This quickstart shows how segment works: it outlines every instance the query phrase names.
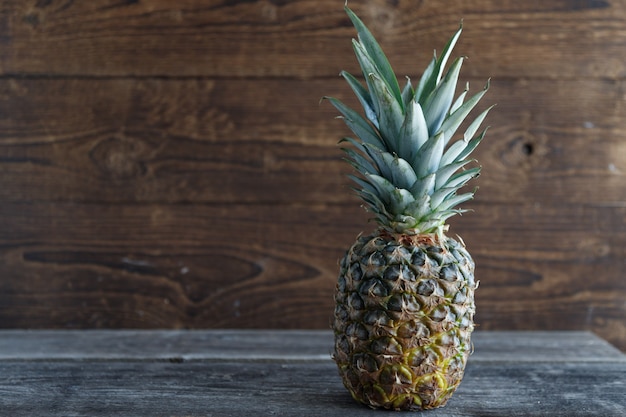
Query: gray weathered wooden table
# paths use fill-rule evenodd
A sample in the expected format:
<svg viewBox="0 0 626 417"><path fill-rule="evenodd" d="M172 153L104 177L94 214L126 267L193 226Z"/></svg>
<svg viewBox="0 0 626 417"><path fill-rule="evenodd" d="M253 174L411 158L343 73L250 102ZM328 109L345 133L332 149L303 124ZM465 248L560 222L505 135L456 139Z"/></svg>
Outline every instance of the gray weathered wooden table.
<svg viewBox="0 0 626 417"><path fill-rule="evenodd" d="M24 331L0 330L0 416L326 416L399 415L395 413L370 410L353 402L341 383L329 354L333 336L327 331L135 331L128 330L58 331ZM587 332L477 332L474 337L475 353L471 356L464 381L446 407L422 413L428 417L451 416L626 416L626 356L601 339Z"/></svg>

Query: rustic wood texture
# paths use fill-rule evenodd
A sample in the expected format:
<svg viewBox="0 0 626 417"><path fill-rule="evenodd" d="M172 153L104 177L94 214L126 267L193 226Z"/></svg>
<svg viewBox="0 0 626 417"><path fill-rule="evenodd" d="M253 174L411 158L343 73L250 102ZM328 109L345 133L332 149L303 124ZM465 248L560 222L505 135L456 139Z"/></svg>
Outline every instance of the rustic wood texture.
<svg viewBox="0 0 626 417"><path fill-rule="evenodd" d="M0 405L2 412L16 417L36 415L59 416L75 415L176 416L300 415L315 416L361 416L369 410L353 401L342 385L335 366L327 355L333 340L330 332L282 331L97 331L0 331ZM553 416L574 417L591 416L622 417L626 412L626 398L623 394L626 383L626 356L596 336L583 332L478 332L474 335L476 352L470 358L463 381L455 394L445 407L427 412L429 416L440 417L501 416Z"/></svg>
<svg viewBox="0 0 626 417"><path fill-rule="evenodd" d="M102 330L4 330L0 331L0 361L75 361L93 360L119 361L142 360L168 361L330 361L333 345L333 333L329 330L256 330L252 329L202 330ZM589 332L581 331L476 331L472 335L474 350L471 356L471 362L531 363L536 362L601 362L626 363L626 356L606 341Z"/></svg>
<svg viewBox="0 0 626 417"><path fill-rule="evenodd" d="M316 78L322 76L334 76L344 67L358 68L356 63L345 59L353 54L349 39L355 34L342 8L344 0L304 0L292 1L270 0L181 0L174 5L169 1L103 0L72 2L65 0L4 0L3 5L3 39L10 44L3 51L1 71L6 74L85 75L112 76L179 76ZM621 0L553 0L542 2L520 2L516 0L450 0L444 7L433 1L368 0L350 2L350 6L365 20L384 45L400 73L413 74L424 69L416 63L427 63L432 49L440 49L462 18L467 29L459 48L472 59L467 72L471 75L500 77L575 78L607 76L613 78L623 78L626 72L622 39L626 34L626 11Z"/></svg>
<svg viewBox="0 0 626 417"><path fill-rule="evenodd" d="M336 374L336 366L329 361L322 363L250 363L228 362L221 363L201 362L176 363L160 362L48 362L44 363L16 361L0 363L0 371L11 378L0 381L0 389L3 394L0 400L3 412L16 417L28 417L33 415L60 416L108 416L113 415L136 416L202 416L213 417L250 415L259 416L293 415L358 417L372 411L354 402ZM626 363L564 364L536 363L518 366L484 363L468 363L463 383L445 407L427 412L431 417L461 417L486 416L535 417L544 416L567 417L623 417L626 407L623 394ZM397 415L412 415L416 413L401 413Z"/></svg>
<svg viewBox="0 0 626 417"><path fill-rule="evenodd" d="M0 327L11 328L226 328L328 328L338 260L358 233L372 228L344 176L349 171L336 144L348 132L321 96L331 94L356 105L347 86L337 75L340 69L358 72L349 41L355 34L342 10L343 1L316 0L278 1L108 1L0 1ZM552 0L541 2L458 0L447 2L366 0L349 3L381 41L398 73L417 78L435 48L439 50L463 17L465 31L455 52L469 56L460 77L478 91L491 76L491 88L482 106L498 103L486 122L492 126L476 155L483 169L476 200L466 206L475 211L452 220L452 233L461 235L478 262L478 326L483 329L549 329L592 330L626 351L626 116L626 2L589 0Z"/></svg>

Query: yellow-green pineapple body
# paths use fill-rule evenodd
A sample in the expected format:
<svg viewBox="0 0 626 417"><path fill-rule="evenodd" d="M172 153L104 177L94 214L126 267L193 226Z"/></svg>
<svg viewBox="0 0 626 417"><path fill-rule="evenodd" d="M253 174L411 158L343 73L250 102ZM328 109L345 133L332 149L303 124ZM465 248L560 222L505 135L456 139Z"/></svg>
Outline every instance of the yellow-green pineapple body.
<svg viewBox="0 0 626 417"><path fill-rule="evenodd" d="M484 137L486 130L478 131L490 108L483 110L474 120L466 124L464 134L456 136L456 132L486 92L490 84L473 96L467 96L469 85L457 97L455 92L463 57L455 59L448 70L444 70L451 51L460 35L461 27L451 38L439 56L435 55L415 86L408 78L404 88L400 87L388 61L373 36L358 17L346 6L346 11L358 32L358 40L353 40L354 51L362 71L364 83L344 70L342 74L363 107L363 116L336 99L327 97L356 137L344 139L346 159L357 172L349 177L357 184L354 189L378 224L378 229L371 234L359 237L342 260L335 297L336 305L333 322L335 337L334 357L345 386L356 400L371 407L402 410L435 408L444 405L461 381L471 348L470 336L473 329L475 279L474 263L463 243L447 236L447 218L465 211L457 207L472 198L475 191L459 192L465 185L479 174L480 167L468 168L474 160L468 157Z"/></svg>
<svg viewBox="0 0 626 417"><path fill-rule="evenodd" d="M474 263L463 245L445 236L442 242L437 235L392 235L384 231L360 237L343 258L335 296L336 304L333 326L336 335L334 357L345 385L356 400L369 406L401 410L416 408L428 409L444 405L461 381L471 348L470 335L473 329L474 301Z"/></svg>

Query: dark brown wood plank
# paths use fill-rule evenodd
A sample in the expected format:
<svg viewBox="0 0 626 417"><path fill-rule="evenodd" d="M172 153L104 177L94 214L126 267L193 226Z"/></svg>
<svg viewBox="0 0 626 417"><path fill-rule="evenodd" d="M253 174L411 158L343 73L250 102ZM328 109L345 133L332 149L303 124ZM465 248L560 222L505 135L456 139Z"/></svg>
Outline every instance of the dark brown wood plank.
<svg viewBox="0 0 626 417"><path fill-rule="evenodd" d="M0 158L3 168L0 198L7 200L129 201L178 202L184 201L239 202L336 201L338 191L345 192L342 155L336 144L341 137L341 124L334 124L335 134L324 136L314 122L326 120L326 124L334 122L335 112L328 106L319 105L323 83L285 82L237 82L149 80L20 80L0 81Z"/></svg>
<svg viewBox="0 0 626 417"><path fill-rule="evenodd" d="M330 212L343 217L341 206L328 211L326 206L307 207L208 205L89 205L55 204L45 206L24 204L10 206L4 204L0 222L7 227L0 240L2 247L0 306L1 327L91 326L100 327L256 327L264 328L297 327L328 328L331 310L332 290L335 280L337 261L345 249L336 247L336 223L330 220ZM348 242L354 238L360 229L348 230Z"/></svg>
<svg viewBox="0 0 626 417"><path fill-rule="evenodd" d="M323 363L191 362L176 363L158 362L18 362L0 362L0 373L4 376L0 381L0 405L3 411L13 416L47 415L52 416L85 415L93 416L108 415L142 416L149 415L173 416L294 415L321 416L361 416L369 410L354 402L341 383L335 365L329 361ZM445 408L429 411L428 416L466 417L473 416L541 416L574 417L591 416L622 417L626 411L625 383L626 363L551 363L532 364L474 363L470 361L462 384Z"/></svg>
<svg viewBox="0 0 626 417"><path fill-rule="evenodd" d="M41 2L12 0L3 2L0 38L0 73L6 74L123 76L134 75L257 77L271 76L307 78L336 75L340 68L357 68L352 55L350 40L355 34L339 2L327 0L303 0L286 2L256 1L187 0L176 2L157 0L148 2L100 0L85 2ZM617 78L624 77L626 70L622 57L626 23L626 10L621 2L562 0L547 2L456 0L447 3L445 9L432 2L394 2L375 0L352 5L379 38L400 73L410 75L423 71L432 49L440 50L463 18L466 30L458 53L472 57L469 67L472 74L521 77L576 78L598 77Z"/></svg>
<svg viewBox="0 0 626 417"><path fill-rule="evenodd" d="M332 295L340 258L359 232L373 230L374 225L366 223L367 215L356 205L283 206L279 205L121 205L54 203L5 203L0 206L0 277L0 327L41 327L226 328L328 328L333 307ZM616 226L626 215L626 207L582 207L567 205L538 209L532 205L475 204L475 212L453 220L451 235L461 234L477 262L476 278L483 282L477 293L479 327L487 329L592 330L624 350L626 345L625 305L626 291L621 266L626 256L626 230Z"/></svg>
<svg viewBox="0 0 626 417"><path fill-rule="evenodd" d="M479 204L480 196L474 205L468 205L476 211L452 220L451 231L462 235L477 263L476 276L482 283L476 294L478 307L476 319L482 329L515 329L519 330L560 329L571 330L583 328L593 330L625 351L626 321L626 282L623 278L623 261L626 257L623 220L625 214L621 208L593 208L586 206L550 206L541 204L509 205Z"/></svg>
<svg viewBox="0 0 626 417"><path fill-rule="evenodd" d="M0 361L61 361L127 361L131 360L150 361L274 361L280 362L309 361L329 362L333 343L331 330L197 330L192 331L158 330L0 330ZM474 351L471 357L472 362L532 363L547 362L551 363L564 362L626 362L626 356L605 341L589 332L574 331L556 332L535 331L493 332L477 331L472 336Z"/></svg>
<svg viewBox="0 0 626 417"><path fill-rule="evenodd" d="M358 72L349 41L355 34L339 4L328 0L268 1L57 1L8 1L0 2L0 278L0 327L134 327L138 328L187 327L328 328L338 259L359 231L373 228L349 191L336 141L347 132L328 103L318 104L320 96L330 94L355 102L337 73L342 68ZM351 5L376 33L399 74L417 78L434 48L440 49L463 17L466 27L456 53L468 55L461 80L470 80L475 92L492 76L492 88L483 104L499 103L487 121L494 126L475 155L484 167L472 213L452 221L452 233L462 235L478 263L478 324L481 329L592 329L626 352L625 207L626 137L624 63L626 9L620 1L557 0L548 2L451 0L444 10L437 3L373 0Z"/></svg>
<svg viewBox="0 0 626 417"><path fill-rule="evenodd" d="M324 94L334 94L356 104L343 80L337 79L320 81L238 80L211 81L187 80L24 80L18 79L0 80L0 159L2 166L0 201L148 202L275 203L334 203L355 202L344 174L350 172L336 141L349 133L329 103L317 104ZM478 181L480 201L512 203L622 205L626 198L623 180L626 170L626 153L621 151L626 140L626 121L623 117L625 83L601 80L569 81L494 79L484 104L498 103L485 124L494 125L475 154L484 171ZM471 79L476 92L485 80Z"/></svg>

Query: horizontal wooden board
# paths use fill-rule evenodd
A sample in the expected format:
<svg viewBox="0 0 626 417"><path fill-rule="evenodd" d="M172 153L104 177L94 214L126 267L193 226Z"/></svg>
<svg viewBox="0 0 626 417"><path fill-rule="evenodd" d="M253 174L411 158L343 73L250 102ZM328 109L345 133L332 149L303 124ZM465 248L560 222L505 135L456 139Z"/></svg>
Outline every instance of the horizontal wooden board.
<svg viewBox="0 0 626 417"><path fill-rule="evenodd" d="M337 141L348 133L330 104L319 99L328 94L357 105L338 70L359 71L349 41L356 34L338 1L322 0L162 0L24 1L0 1L0 278L0 328L328 328L339 258L358 232L374 229L350 190ZM480 108L497 103L485 124L493 126L475 155L483 169L476 200L464 206L476 211L451 220L451 235L461 234L477 262L478 329L590 329L626 352L626 282L624 278L626 251L626 61L626 7L618 0L552 0L547 2L450 0L443 9L437 2L370 0L349 3L379 38L398 74L418 78L435 48L439 50L464 18L464 32L454 54L467 55L460 82L470 81L474 93L491 77L491 88ZM53 386L35 406L61 413L75 386ZM508 415L494 403L463 406L477 415ZM15 400L0 387L0 409L30 414ZM531 401L518 406L527 416L547 411ZM592 406L598 415L611 415L611 399ZM505 392L520 402L533 398L533 391ZM74 368L61 370L69 375L82 372ZM578 392L558 404L582 397Z"/></svg>
<svg viewBox="0 0 626 417"><path fill-rule="evenodd" d="M245 415L266 416L285 415L330 416L362 416L369 410L352 400L337 374L336 366L331 361L320 363L197 362L181 363L153 362L18 362L0 362L0 373L4 376L0 381L0 406L4 412L16 417L37 415L58 416L78 415L101 416L115 415L136 416L154 415L169 416L222 416ZM622 417L626 412L626 399L624 395L626 363L526 363L522 366L514 363L474 363L470 359L463 382L445 408L429 411L428 415L433 417L508 416L539 416L576 417L589 416Z"/></svg>
<svg viewBox="0 0 626 417"><path fill-rule="evenodd" d="M0 32L0 74L95 76L125 76L130 75L247 77L293 77L306 79L333 76L342 68L356 70L350 42L355 33L342 9L343 2L327 0L271 1L186 0L182 1L153 0L149 2L100 0L86 2L3 1ZM433 49L440 50L463 19L465 31L457 53L473 58L468 66L473 75L556 78L622 78L626 73L626 66L621 58L626 37L626 11L621 2L564 0L540 2L457 0L447 2L445 8L434 2L418 2L374 0L350 4L376 34L400 74L415 75L424 69Z"/></svg>
<svg viewBox="0 0 626 417"><path fill-rule="evenodd" d="M178 362L199 361L326 362L330 361L334 334L329 330L229 330L8 330L0 330L0 361L163 361ZM550 332L542 331L489 331L477 331L472 334L473 352L471 358L471 363L499 363L581 362L588 363L597 362L626 363L626 355L592 333L577 331Z"/></svg>
<svg viewBox="0 0 626 417"><path fill-rule="evenodd" d="M0 327L51 326L138 327L294 327L303 326L326 328L329 324L331 293L335 280L337 261L344 249L336 247L337 227L328 214L341 215L341 208L309 207L206 205L122 205L25 204L16 206L2 205L3 214L0 218L5 231L2 235L1 286L0 315L4 317ZM345 248L360 230L358 226L348 232Z"/></svg>
<svg viewBox="0 0 626 417"><path fill-rule="evenodd" d="M318 104L323 94L334 95L356 104L343 80L337 79L309 82L294 80L194 80L134 79L108 80L74 79L48 80L0 79L0 201L149 202L272 203L307 204L356 202L344 174L350 172L336 141L350 133L329 103ZM602 80L570 81L494 79L483 106L498 103L484 124L493 126L474 155L483 167L483 175L477 181L481 202L620 205L626 200L626 152L625 83ZM479 91L484 80L472 79L473 91Z"/></svg>
<svg viewBox="0 0 626 417"><path fill-rule="evenodd" d="M144 328L185 327L328 328L332 309L332 295L340 258L359 232L372 230L375 226L367 223L367 216L357 205L203 205L30 203L5 203L0 206L0 277L0 327L131 327ZM612 225L624 223L626 207L561 206L545 207L475 203L475 211L453 221L450 236L461 235L477 262L477 277L482 284L477 293L479 326L489 329L591 329L626 350L626 287L622 278L626 230Z"/></svg>

